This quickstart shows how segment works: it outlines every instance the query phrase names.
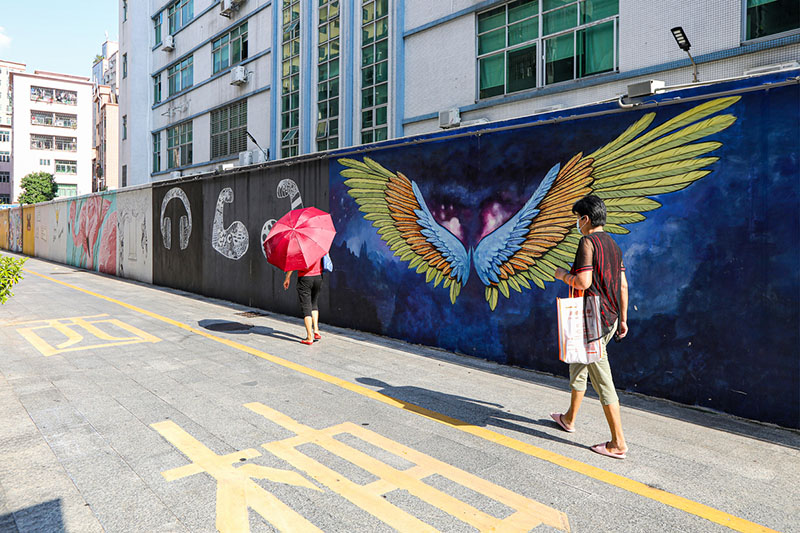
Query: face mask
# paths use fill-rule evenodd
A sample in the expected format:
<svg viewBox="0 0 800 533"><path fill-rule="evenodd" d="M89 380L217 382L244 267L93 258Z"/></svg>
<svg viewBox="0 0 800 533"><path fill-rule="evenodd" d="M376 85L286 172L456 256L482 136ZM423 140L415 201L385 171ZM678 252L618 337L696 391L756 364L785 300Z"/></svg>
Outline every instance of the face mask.
<svg viewBox="0 0 800 533"><path fill-rule="evenodd" d="M576 226L578 231L580 232L581 230L580 217L576 222Z"/></svg>

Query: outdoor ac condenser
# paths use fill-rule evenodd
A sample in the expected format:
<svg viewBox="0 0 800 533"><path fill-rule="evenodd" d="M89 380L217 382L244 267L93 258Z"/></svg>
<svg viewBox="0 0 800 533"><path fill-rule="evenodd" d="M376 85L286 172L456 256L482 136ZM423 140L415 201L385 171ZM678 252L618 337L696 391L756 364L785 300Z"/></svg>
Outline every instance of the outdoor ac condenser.
<svg viewBox="0 0 800 533"><path fill-rule="evenodd" d="M458 108L452 108L439 112L439 127L445 129L455 127L461 124L460 113Z"/></svg>
<svg viewBox="0 0 800 533"><path fill-rule="evenodd" d="M174 40L174 36L170 35L167 35L164 39L162 45L162 50L168 52L174 51L175 45Z"/></svg>
<svg viewBox="0 0 800 533"><path fill-rule="evenodd" d="M247 72L245 66L234 66L231 71L231 75L230 84L233 85L240 86L247 83Z"/></svg>

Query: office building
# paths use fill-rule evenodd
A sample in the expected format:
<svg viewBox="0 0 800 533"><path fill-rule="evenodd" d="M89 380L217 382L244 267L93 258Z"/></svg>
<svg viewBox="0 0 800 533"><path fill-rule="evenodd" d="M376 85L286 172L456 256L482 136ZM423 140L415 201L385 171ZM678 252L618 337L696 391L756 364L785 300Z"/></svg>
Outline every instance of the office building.
<svg viewBox="0 0 800 533"><path fill-rule="evenodd" d="M12 95L10 88L10 76L12 72L25 72L25 64L8 61L0 60L0 204L7 204L12 203L12 187L11 183L12 165L12 112L13 108Z"/></svg>

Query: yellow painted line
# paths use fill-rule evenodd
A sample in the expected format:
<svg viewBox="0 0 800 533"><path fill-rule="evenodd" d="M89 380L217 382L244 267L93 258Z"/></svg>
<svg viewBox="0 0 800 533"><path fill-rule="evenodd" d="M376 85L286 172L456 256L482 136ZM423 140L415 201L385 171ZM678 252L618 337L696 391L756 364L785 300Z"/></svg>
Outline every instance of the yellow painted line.
<svg viewBox="0 0 800 533"><path fill-rule="evenodd" d="M758 532L778 532L761 525L680 496L651 487L645 484L501 434L422 407L395 399L367 388L281 358L240 343L213 335L204 331L124 302L81 288L42 274L25 269L29 273L67 287L115 304L185 330L189 331L228 346L339 387L394 407L406 410L453 428L545 461L630 492L743 533Z"/></svg>

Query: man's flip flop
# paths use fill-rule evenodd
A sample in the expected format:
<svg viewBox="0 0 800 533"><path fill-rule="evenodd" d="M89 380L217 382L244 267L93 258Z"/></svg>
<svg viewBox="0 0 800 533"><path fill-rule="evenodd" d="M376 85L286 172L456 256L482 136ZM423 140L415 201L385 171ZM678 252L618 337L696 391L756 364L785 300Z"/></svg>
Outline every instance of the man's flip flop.
<svg viewBox="0 0 800 533"><path fill-rule="evenodd" d="M607 449L607 443L601 443L590 447L591 450L598 454L618 459L626 459L626 453L618 453L612 452Z"/></svg>
<svg viewBox="0 0 800 533"><path fill-rule="evenodd" d="M551 413L550 415L553 420L565 431L569 433L571 433L575 432L575 428L569 428L563 423L562 418L563 415L559 413Z"/></svg>

